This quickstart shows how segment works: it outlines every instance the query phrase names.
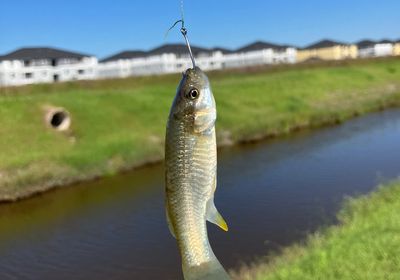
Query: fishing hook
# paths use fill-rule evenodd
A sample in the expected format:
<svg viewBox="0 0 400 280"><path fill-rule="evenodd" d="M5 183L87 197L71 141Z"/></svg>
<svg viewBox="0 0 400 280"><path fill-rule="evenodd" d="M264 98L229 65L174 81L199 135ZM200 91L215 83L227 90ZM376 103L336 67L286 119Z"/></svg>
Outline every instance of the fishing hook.
<svg viewBox="0 0 400 280"><path fill-rule="evenodd" d="M189 53L192 63L194 69L196 66L195 61L190 45L187 35L187 30L184 25L183 12L182 14L182 19L176 21L168 30L165 36L165 37L167 36L169 31L175 27L178 23L181 23L181 30L180 28L181 33L183 36L185 40L186 44L188 48Z"/></svg>

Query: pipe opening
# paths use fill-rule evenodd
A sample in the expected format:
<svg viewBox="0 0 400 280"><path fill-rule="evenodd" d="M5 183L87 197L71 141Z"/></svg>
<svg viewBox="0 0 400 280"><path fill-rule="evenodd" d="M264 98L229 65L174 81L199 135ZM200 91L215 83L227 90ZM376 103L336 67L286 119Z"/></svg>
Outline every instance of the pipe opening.
<svg viewBox="0 0 400 280"><path fill-rule="evenodd" d="M59 131L64 131L70 129L71 119L69 114L65 109L61 108L52 108L47 110L46 117L46 123L51 127Z"/></svg>
<svg viewBox="0 0 400 280"><path fill-rule="evenodd" d="M50 123L52 127L57 128L64 123L67 117L68 117L66 113L64 112L56 112L52 117Z"/></svg>

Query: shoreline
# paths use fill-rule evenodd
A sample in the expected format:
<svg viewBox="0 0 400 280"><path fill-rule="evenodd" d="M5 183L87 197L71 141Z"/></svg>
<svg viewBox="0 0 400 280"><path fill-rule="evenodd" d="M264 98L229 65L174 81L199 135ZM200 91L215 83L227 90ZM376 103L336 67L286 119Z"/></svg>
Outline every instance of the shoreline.
<svg viewBox="0 0 400 280"><path fill-rule="evenodd" d="M384 184L380 184L373 190L364 195L347 197L336 215L338 222L332 225L320 228L316 232L308 234L305 240L282 248L280 251L272 253L248 265L243 265L237 269L229 271L234 280L262 280L316 279L387 279L390 274L399 276L398 265L399 253L391 248L398 248L399 240L396 236L399 226L398 220L400 205L399 195L400 191L400 183L399 178ZM370 267L374 268L372 277Z"/></svg>
<svg viewBox="0 0 400 280"><path fill-rule="evenodd" d="M179 75L131 78L126 79L29 86L21 88L9 89L8 94L0 94L0 101L4 105L0 111L2 122L0 182L0 203L13 202L64 187L142 168L162 161L164 156L165 122ZM216 128L218 148L256 142L309 129L337 124L354 117L393 107L400 107L400 58L360 61L331 62L321 65L279 66L275 68L255 69L247 71L210 72L218 113ZM54 131L44 122L43 105L51 105L65 108L70 114L72 119L70 131L65 133Z"/></svg>
<svg viewBox="0 0 400 280"><path fill-rule="evenodd" d="M231 139L219 141L217 148L219 149L234 146L239 146L254 143L258 143L270 139L280 137L309 129L313 130L316 129L338 125L344 122L357 117L361 117L368 114L396 108L400 107L400 99L398 99L383 105L381 104L370 110L361 113L357 110L353 110L353 112L348 112L348 115L343 118L339 118L337 117L324 119L321 121L311 122L307 125L295 125L280 132L273 132L255 135L249 137L245 137L234 142ZM139 169L148 167L162 163L164 159L160 157L161 158L151 158L143 160L128 166L125 166L110 175L104 174L90 174L86 176L76 178L72 177L62 181L62 182L53 184L48 182L43 182L40 187L36 184L24 187L25 191L15 196L0 196L0 204L14 203L19 201L36 197L52 191L67 187L73 187L74 185L92 181L100 180L105 177L112 176L132 172Z"/></svg>

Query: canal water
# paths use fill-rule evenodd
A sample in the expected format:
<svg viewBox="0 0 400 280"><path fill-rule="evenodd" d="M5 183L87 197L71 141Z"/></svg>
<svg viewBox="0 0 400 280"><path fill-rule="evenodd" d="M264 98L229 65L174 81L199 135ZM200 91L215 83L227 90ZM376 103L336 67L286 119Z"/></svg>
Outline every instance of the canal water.
<svg viewBox="0 0 400 280"><path fill-rule="evenodd" d="M390 110L354 119L338 126L297 133L293 135L242 146L226 148L219 151L218 184L215 200L218 208L227 221L230 229L227 234L209 223L210 242L216 254L225 267L234 268L243 263L247 263L295 242L303 240L307 234L320 227L335 223L335 215L345 196L362 194L372 190L379 183L396 178L400 173L400 110ZM17 203L0 205L0 279L181 279L180 259L175 241L169 233L165 220L163 190L163 168L161 164L128 173L58 190Z"/></svg>

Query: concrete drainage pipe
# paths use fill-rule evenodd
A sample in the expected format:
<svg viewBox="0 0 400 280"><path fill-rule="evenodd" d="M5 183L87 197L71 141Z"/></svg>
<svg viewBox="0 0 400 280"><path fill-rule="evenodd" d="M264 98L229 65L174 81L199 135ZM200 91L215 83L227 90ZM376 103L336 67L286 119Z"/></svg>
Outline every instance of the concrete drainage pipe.
<svg viewBox="0 0 400 280"><path fill-rule="evenodd" d="M46 112L45 119L47 125L58 131L65 131L69 129L71 124L71 118L69 112L64 109L64 108L60 107L54 108L56 107L49 107L51 108L46 108Z"/></svg>

